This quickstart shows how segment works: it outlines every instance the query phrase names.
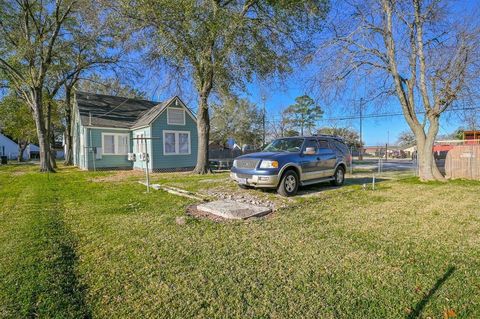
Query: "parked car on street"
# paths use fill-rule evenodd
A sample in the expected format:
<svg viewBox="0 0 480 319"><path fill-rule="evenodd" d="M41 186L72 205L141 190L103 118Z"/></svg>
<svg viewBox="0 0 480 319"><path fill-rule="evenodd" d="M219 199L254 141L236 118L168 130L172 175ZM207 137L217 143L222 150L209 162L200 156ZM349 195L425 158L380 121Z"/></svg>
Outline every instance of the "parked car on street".
<svg viewBox="0 0 480 319"><path fill-rule="evenodd" d="M299 186L307 185L324 182L329 182L333 185L339 186L344 183L346 169L350 159L350 153L344 141L339 137L327 135L318 135L320 136L279 138L270 143L262 152L253 153L237 157L234 161L230 176L242 188L266 188L277 189L278 193L284 196L292 196L296 194Z"/></svg>

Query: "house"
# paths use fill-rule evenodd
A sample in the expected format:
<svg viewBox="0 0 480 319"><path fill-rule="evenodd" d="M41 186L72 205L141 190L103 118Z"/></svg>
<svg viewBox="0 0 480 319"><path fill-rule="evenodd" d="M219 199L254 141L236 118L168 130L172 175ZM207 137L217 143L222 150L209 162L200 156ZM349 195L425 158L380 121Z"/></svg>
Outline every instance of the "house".
<svg viewBox="0 0 480 319"><path fill-rule="evenodd" d="M417 150L417 146L415 145L408 147L403 149L403 152L405 152L406 156L410 158L413 158L414 155Z"/></svg>
<svg viewBox="0 0 480 319"><path fill-rule="evenodd" d="M17 160L19 153L19 145L8 137L1 133L0 134L0 156L6 156L10 160ZM23 159L28 161L31 157L31 153L38 152L38 146L32 145L34 144L29 144L26 148L23 154Z"/></svg>
<svg viewBox="0 0 480 319"><path fill-rule="evenodd" d="M464 131L463 134L463 139L466 140L466 144L479 144L480 138L480 131L476 130L472 130L468 131Z"/></svg>
<svg viewBox="0 0 480 319"><path fill-rule="evenodd" d="M156 102L138 99L79 92L74 95L73 114L73 152L74 164L84 170L103 169L144 169L147 164L145 157L149 157L148 166L150 171L167 171L190 170L196 166L198 139L196 117L177 95L164 102Z"/></svg>
<svg viewBox="0 0 480 319"><path fill-rule="evenodd" d="M376 146L365 146L363 150L363 154L369 156L377 156L379 152L379 150L383 147Z"/></svg>

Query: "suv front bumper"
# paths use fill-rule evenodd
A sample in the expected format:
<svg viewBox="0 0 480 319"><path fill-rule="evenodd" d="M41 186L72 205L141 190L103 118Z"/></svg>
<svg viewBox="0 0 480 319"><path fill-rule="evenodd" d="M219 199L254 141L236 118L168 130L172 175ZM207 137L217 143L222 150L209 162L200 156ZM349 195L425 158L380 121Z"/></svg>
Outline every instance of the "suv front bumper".
<svg viewBox="0 0 480 319"><path fill-rule="evenodd" d="M278 175L262 175L248 174L232 172L230 174L231 179L240 184L241 184L258 188L276 188L278 185L279 179Z"/></svg>

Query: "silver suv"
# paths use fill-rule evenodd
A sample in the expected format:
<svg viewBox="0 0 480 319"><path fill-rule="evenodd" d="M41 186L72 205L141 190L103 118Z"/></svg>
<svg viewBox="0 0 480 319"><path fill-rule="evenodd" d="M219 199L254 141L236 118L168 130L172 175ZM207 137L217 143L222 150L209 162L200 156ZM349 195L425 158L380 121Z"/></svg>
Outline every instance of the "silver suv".
<svg viewBox="0 0 480 319"><path fill-rule="evenodd" d="M338 186L343 184L347 167L350 160L350 153L343 139L335 136L325 135L306 137L293 137L276 139L261 152L244 155L236 158L231 171L231 178L237 182L241 188L272 188L277 189L278 193L284 196L292 196L296 194L299 186L309 185L315 183L328 182Z"/></svg>

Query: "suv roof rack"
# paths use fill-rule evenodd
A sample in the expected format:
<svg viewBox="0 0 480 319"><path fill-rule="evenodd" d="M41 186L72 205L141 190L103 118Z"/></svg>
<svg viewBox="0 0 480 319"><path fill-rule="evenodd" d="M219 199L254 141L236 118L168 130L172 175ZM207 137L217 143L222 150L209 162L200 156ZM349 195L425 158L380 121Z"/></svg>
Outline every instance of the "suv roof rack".
<svg viewBox="0 0 480 319"><path fill-rule="evenodd" d="M345 141L344 138L341 137L336 135L322 134L314 134L310 136L299 136L281 137L284 138L304 138L321 137L335 139L339 140L343 142Z"/></svg>
<svg viewBox="0 0 480 319"><path fill-rule="evenodd" d="M315 135L311 135L315 137L320 137L331 138L338 139L343 141L344 139L341 137L336 135L322 134L313 134Z"/></svg>

